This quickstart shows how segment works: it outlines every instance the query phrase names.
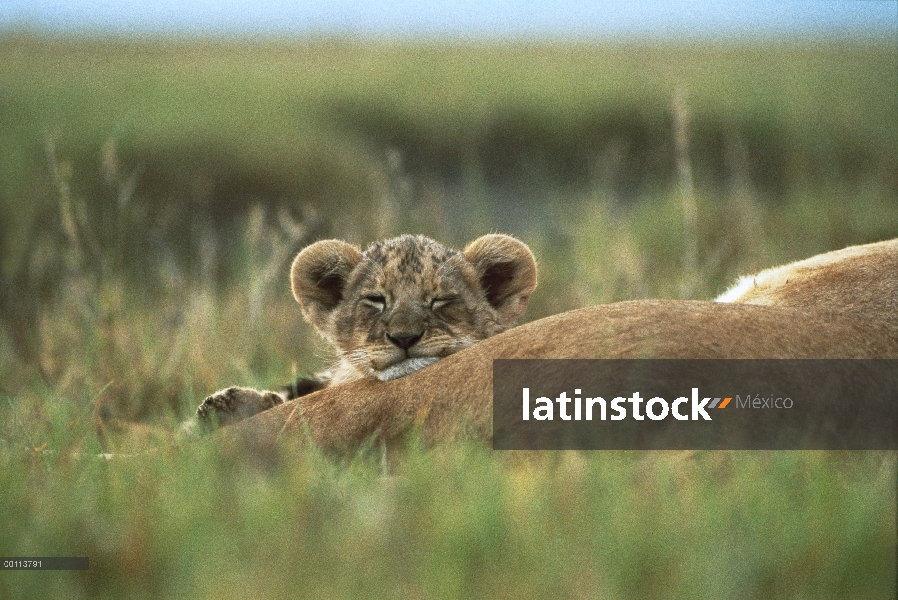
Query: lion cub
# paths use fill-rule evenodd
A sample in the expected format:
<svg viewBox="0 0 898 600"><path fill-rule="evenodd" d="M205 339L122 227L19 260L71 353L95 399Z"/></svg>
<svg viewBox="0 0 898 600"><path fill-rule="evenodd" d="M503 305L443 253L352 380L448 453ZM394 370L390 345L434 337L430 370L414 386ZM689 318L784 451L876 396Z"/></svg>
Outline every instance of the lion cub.
<svg viewBox="0 0 898 600"><path fill-rule="evenodd" d="M491 234L475 239L461 251L450 249L424 236L405 235L373 243L364 250L341 240L325 240L310 245L298 254L291 267L291 288L306 320L333 346L338 359L332 370L312 379L303 379L280 393L246 388L231 387L207 397L196 412L201 422L209 422L216 413L219 425L226 425L321 388L365 378L374 378L384 381L400 378L513 326L525 310L537 282L537 267L532 253L524 243L507 235Z"/></svg>

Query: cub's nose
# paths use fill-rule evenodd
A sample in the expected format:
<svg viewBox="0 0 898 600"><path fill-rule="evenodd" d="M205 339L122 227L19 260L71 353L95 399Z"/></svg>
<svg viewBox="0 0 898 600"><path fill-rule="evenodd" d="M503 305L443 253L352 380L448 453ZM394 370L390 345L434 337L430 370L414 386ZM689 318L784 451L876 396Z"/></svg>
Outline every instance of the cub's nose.
<svg viewBox="0 0 898 600"><path fill-rule="evenodd" d="M407 350L419 341L423 335L423 331L418 333L408 332L398 332L394 334L387 334L387 339L392 343L403 350Z"/></svg>

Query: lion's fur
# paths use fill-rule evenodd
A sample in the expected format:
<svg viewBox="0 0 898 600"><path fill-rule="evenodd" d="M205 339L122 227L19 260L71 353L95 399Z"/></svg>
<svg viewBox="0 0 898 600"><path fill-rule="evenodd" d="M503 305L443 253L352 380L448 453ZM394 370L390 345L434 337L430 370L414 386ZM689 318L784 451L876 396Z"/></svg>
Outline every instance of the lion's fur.
<svg viewBox="0 0 898 600"><path fill-rule="evenodd" d="M732 302L771 306L824 309L884 320L898 319L898 239L876 243L849 247L785 265L764 270L754 275L740 278L737 284L718 298L718 302Z"/></svg>
<svg viewBox="0 0 898 600"><path fill-rule="evenodd" d="M414 423L420 424L425 442L430 444L466 437L489 439L492 425L492 360L504 358L898 358L898 323L896 303L898 240L838 251L759 273L756 286L729 302L658 300L632 301L584 308L541 319L494 336L407 377L388 382L366 379L326 389L281 405L218 432L219 439L243 447L272 448L282 439L302 439L304 430L321 447L331 449L349 448L376 434L388 444L400 439Z"/></svg>

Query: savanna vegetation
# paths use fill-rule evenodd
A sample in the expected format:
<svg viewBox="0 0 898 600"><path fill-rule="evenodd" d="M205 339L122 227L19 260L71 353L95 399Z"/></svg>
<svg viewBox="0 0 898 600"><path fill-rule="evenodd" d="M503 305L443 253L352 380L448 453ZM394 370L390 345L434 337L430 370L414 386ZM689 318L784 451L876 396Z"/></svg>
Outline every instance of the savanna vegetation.
<svg viewBox="0 0 898 600"><path fill-rule="evenodd" d="M310 448L286 448L266 466L225 457L209 444L174 445L166 436L209 392L228 385L274 386L326 364L327 349L302 320L287 283L288 261L307 242L334 236L362 243L403 232L424 233L456 247L490 230L515 234L531 246L540 264L540 280L528 320L584 305L643 297L712 299L740 274L843 246L898 236L898 63L893 40L779 40L724 42L401 41L324 38L296 40L137 39L65 37L5 32L0 44L0 556L89 556L88 572L0 572L1 597L353 597L891 598L896 592L896 462L894 452L502 453L474 444L428 450L413 445L399 461L386 463L375 445L349 457L327 457Z"/></svg>

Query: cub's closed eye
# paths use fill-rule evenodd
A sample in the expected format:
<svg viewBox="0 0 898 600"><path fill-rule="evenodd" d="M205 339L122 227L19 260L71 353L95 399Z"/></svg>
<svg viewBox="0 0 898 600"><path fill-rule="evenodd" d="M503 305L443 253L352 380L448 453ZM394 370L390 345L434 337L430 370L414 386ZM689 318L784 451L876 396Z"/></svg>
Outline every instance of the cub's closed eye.
<svg viewBox="0 0 898 600"><path fill-rule="evenodd" d="M386 303L386 299L383 295L375 294L370 294L362 297L362 300L364 303L381 310L385 307Z"/></svg>
<svg viewBox="0 0 898 600"><path fill-rule="evenodd" d="M443 308L455 301L455 297L440 297L434 298L431 302L431 310L437 310Z"/></svg>

